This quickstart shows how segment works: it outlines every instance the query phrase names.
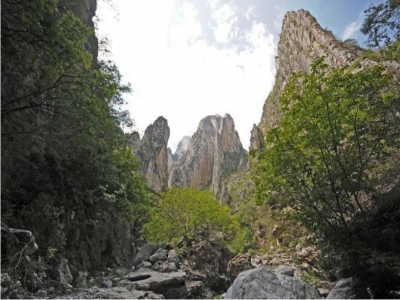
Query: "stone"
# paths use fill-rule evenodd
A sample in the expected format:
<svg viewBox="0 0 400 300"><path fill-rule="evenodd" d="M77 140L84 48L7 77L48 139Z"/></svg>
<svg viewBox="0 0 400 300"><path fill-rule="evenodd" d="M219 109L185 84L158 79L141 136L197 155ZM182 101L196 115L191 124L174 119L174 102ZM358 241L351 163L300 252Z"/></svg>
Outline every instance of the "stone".
<svg viewBox="0 0 400 300"><path fill-rule="evenodd" d="M179 260L180 262L179 256L175 250L170 250L168 253L168 260L169 262L173 262L177 265L179 265Z"/></svg>
<svg viewBox="0 0 400 300"><path fill-rule="evenodd" d="M253 267L251 264L251 258L250 254L246 253L247 254L239 254L230 260L227 265L227 273L230 279L233 280L242 272L246 270L252 269Z"/></svg>
<svg viewBox="0 0 400 300"><path fill-rule="evenodd" d="M279 265L278 267L274 269L274 272L277 274L281 274L286 275L292 277L294 276L294 271L296 270L292 267L284 265Z"/></svg>
<svg viewBox="0 0 400 300"><path fill-rule="evenodd" d="M118 285L123 286L129 289L133 289L145 291L150 291L157 294L162 294L166 298L186 298L187 294L185 283L186 273L183 271L179 270L175 272L170 272L162 273L155 271L147 269L141 269L136 272L133 272L127 275Z"/></svg>
<svg viewBox="0 0 400 300"><path fill-rule="evenodd" d="M139 264L138 269L143 268L151 268L153 266L152 263L151 263L147 261L144 261Z"/></svg>
<svg viewBox="0 0 400 300"><path fill-rule="evenodd" d="M137 266L142 262L148 260L150 256L154 254L159 248L158 245L152 244L147 244L140 248L135 257L133 264L135 267Z"/></svg>
<svg viewBox="0 0 400 300"><path fill-rule="evenodd" d="M33 295L36 297L41 298L45 298L47 296L47 292L44 290L39 290Z"/></svg>
<svg viewBox="0 0 400 300"><path fill-rule="evenodd" d="M299 279L284 275L277 275L271 270L266 267L259 267L254 269L248 270L240 273L226 293L225 299L280 299L295 298L304 299L306 298L311 299L320 298L317 290L311 286L303 282Z"/></svg>
<svg viewBox="0 0 400 300"><path fill-rule="evenodd" d="M194 297L199 296L204 285L202 281L187 281L186 283L187 297L197 299Z"/></svg>
<svg viewBox="0 0 400 300"><path fill-rule="evenodd" d="M165 272L173 272L178 270L175 263L173 262L169 263L168 261L157 261L153 266L153 270L164 273Z"/></svg>
<svg viewBox="0 0 400 300"><path fill-rule="evenodd" d="M102 286L102 287L109 288L111 288L113 285L112 281L109 279L105 279L104 281L103 279Z"/></svg>
<svg viewBox="0 0 400 300"><path fill-rule="evenodd" d="M325 298L327 297L330 291L329 289L325 288L317 288L318 291L321 296Z"/></svg>
<svg viewBox="0 0 400 300"><path fill-rule="evenodd" d="M125 287L119 287L105 288L94 287L84 290L79 290L69 295L67 299L165 299L163 295L154 293L150 291L142 291L134 289L130 290Z"/></svg>
<svg viewBox="0 0 400 300"><path fill-rule="evenodd" d="M352 277L348 277L350 278L345 278L338 281L334 287L330 292L327 297L327 299L346 299L355 298L355 293L354 282Z"/></svg>
<svg viewBox="0 0 400 300"><path fill-rule="evenodd" d="M277 274L277 278L278 277L282 287L293 292L296 296L296 298L305 299L319 299L321 298L316 288L304 282L300 279L289 276L282 274Z"/></svg>
<svg viewBox="0 0 400 300"><path fill-rule="evenodd" d="M154 254L149 257L149 261L152 263L154 263L158 261L163 261L167 260L168 251L164 249L160 248Z"/></svg>
<svg viewBox="0 0 400 300"><path fill-rule="evenodd" d="M224 179L231 173L241 170L247 170L248 155L247 151L243 148L232 117L228 114L223 117L216 115L208 116L202 119L199 124L197 130L191 138L186 151L182 153L178 161L171 167L168 180L168 186L193 187L199 189L209 189L222 204L227 204L230 198L224 192L226 189Z"/></svg>
<svg viewBox="0 0 400 300"><path fill-rule="evenodd" d="M56 278L60 283L65 284L71 284L73 280L73 277L70 271L68 264L68 260L62 257L57 267L57 273Z"/></svg>

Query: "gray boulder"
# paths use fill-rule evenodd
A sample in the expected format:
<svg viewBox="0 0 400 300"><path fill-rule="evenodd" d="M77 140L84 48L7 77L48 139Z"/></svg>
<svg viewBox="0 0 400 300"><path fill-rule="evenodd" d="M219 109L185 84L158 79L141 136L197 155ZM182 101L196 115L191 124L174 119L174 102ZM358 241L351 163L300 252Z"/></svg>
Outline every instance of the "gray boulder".
<svg viewBox="0 0 400 300"><path fill-rule="evenodd" d="M164 249L160 248L154 254L149 257L149 261L154 264L154 263L159 261L163 261L167 260L168 251Z"/></svg>
<svg viewBox="0 0 400 300"><path fill-rule="evenodd" d="M151 268L152 266L152 264L151 263L147 261L145 261L141 262L138 266L138 269L145 268Z"/></svg>
<svg viewBox="0 0 400 300"><path fill-rule="evenodd" d="M148 244L144 246L140 248L140 249L136 255L133 263L135 267L139 265L142 261L148 260L150 256L154 254L157 250L159 248L158 245L152 244Z"/></svg>
<svg viewBox="0 0 400 300"><path fill-rule="evenodd" d="M289 299L293 298L302 299L313 299L320 298L317 290L309 285L301 281L300 279L281 274L276 275L273 271L265 267L260 267L245 271L239 274L232 285L228 290L225 296L225 299Z"/></svg>
<svg viewBox="0 0 400 300"><path fill-rule="evenodd" d="M335 286L331 291L327 297L327 299L347 299L354 298L355 296L354 282L352 277L348 278L346 278L339 280Z"/></svg>
<svg viewBox="0 0 400 300"><path fill-rule="evenodd" d="M177 266L179 263L179 256L175 250L170 250L168 253L168 261L170 262L174 262Z"/></svg>
<svg viewBox="0 0 400 300"><path fill-rule="evenodd" d="M182 299L187 297L187 291L185 283L186 273L182 271L163 273L147 269L141 269L136 272L133 272L127 275L124 279L120 281L119 286L125 287L129 290L151 291L156 294L162 294L166 298Z"/></svg>

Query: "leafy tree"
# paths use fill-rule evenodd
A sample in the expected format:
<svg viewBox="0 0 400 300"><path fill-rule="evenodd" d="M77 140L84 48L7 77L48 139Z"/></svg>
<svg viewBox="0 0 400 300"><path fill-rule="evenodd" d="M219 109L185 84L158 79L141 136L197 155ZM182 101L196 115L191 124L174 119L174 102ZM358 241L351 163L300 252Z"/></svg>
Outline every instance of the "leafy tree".
<svg viewBox="0 0 400 300"><path fill-rule="evenodd" d="M199 230L216 231L221 231L230 237L239 224L230 216L228 207L221 207L217 200L214 199L211 193L191 188L173 188L162 194L161 201L149 214L149 222L145 225L144 229L146 237L152 241L165 242L176 242L182 237L189 239L195 236Z"/></svg>
<svg viewBox="0 0 400 300"><path fill-rule="evenodd" d="M349 220L365 225L368 220L369 199L374 187L374 175L373 170L377 162L383 159L398 142L399 127L396 112L399 108L399 93L388 90L392 83L393 78L388 71L379 65L356 73L347 67L328 72L326 64L320 58L312 66L311 75L294 75L287 86L280 100L283 116L278 127L269 132L267 138L268 146L261 154L255 179L259 200L278 200L285 203L289 203L298 209L299 217L308 228L327 235L345 232L336 242L351 243L353 231L349 226Z"/></svg>
<svg viewBox="0 0 400 300"><path fill-rule="evenodd" d="M141 222L146 215L148 200L147 188L119 125L129 125L131 121L128 114L121 110L122 94L130 91L129 85L123 85L117 68L111 61L97 61L97 41L92 27L86 25L71 11L82 12L79 1L64 1L44 0L22 1L6 0L1 2L2 26L1 50L2 62L2 91L1 95L2 123L2 221L10 227L32 230L40 249L35 255L40 256L50 263L54 254L66 255L74 269L92 270L117 263L125 255L119 247L126 241L126 235L118 232L134 231L130 227ZM7 257L2 257L2 269L12 265Z"/></svg>
<svg viewBox="0 0 400 300"><path fill-rule="evenodd" d="M307 75L295 74L286 87L280 99L282 118L278 127L269 131L267 135L267 146L260 154L254 177L259 201L278 201L292 207L295 212L294 217L320 238L321 245L335 266L351 271L347 275L352 276L356 275L364 280L375 296L385 297L399 279L388 266L399 266L400 262L379 233L389 224L381 216L398 209L398 185L393 179L400 175L395 171L398 157L400 129L398 115L400 108L400 95L399 82L395 75L383 66L377 64L369 68L357 69L357 65L329 71L322 59L318 59L311 65L311 74ZM385 282L371 275L369 267L383 270ZM381 178L386 178L384 184Z"/></svg>
<svg viewBox="0 0 400 300"><path fill-rule="evenodd" d="M365 11L366 17L363 22L361 30L362 33L368 36L368 42L369 46L376 47L381 46L382 42L386 44L390 44L400 36L400 0L387 0L386 2L376 5L372 5Z"/></svg>

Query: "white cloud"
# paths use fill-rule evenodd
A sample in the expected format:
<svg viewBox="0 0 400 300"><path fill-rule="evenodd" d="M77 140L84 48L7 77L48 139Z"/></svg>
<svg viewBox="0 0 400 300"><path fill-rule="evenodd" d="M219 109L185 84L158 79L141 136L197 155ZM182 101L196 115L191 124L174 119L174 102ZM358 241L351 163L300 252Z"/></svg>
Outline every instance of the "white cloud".
<svg viewBox="0 0 400 300"><path fill-rule="evenodd" d="M363 12L360 12L356 21L352 22L346 26L344 31L343 32L343 40L349 39L350 38L360 30L362 24L363 18Z"/></svg>
<svg viewBox="0 0 400 300"><path fill-rule="evenodd" d="M210 8L213 10L216 8L219 3L219 0L209 0L208 5L209 3Z"/></svg>
<svg viewBox="0 0 400 300"><path fill-rule="evenodd" d="M255 16L255 10L254 6L250 6L247 10L245 14L246 19L249 20L253 19Z"/></svg>
<svg viewBox="0 0 400 300"><path fill-rule="evenodd" d="M260 121L264 101L272 85L274 74L274 65L275 45L272 34L267 31L264 24L251 20L250 27L239 30L236 25L239 11L228 5L224 5L215 10L212 16L216 23L216 40L222 42L233 41L240 35L244 35L242 41L245 45L241 51L237 51L235 46L216 47L204 39L203 32L207 20L201 20L196 7L183 1L180 7L174 7L170 2L118 0L120 11L120 21L108 20L100 25L100 31L105 34L107 30L112 41L111 50L115 61L126 81L131 82L134 92L126 97L129 109L141 134L160 114L167 119L171 130L170 147L174 150L182 137L194 134L200 120L209 115L230 113L233 118L244 148L249 147L251 125ZM101 11L103 3L99 2L99 13L106 13ZM227 22L229 26L224 27Z"/></svg>
<svg viewBox="0 0 400 300"><path fill-rule="evenodd" d="M232 34L234 24L237 22L236 9L231 6L224 4L223 6L213 12L212 17L216 21L216 26L213 33L216 41L222 43L227 43L233 37Z"/></svg>
<svg viewBox="0 0 400 300"><path fill-rule="evenodd" d="M357 21L355 21L347 25L343 33L343 40L349 39L351 37L359 30L361 26L361 22Z"/></svg>

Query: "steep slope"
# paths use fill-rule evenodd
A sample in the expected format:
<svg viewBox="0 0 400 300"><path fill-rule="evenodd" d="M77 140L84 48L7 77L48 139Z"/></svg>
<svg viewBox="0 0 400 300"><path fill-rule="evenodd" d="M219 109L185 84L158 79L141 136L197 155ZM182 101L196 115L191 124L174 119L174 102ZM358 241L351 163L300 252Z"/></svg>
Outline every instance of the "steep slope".
<svg viewBox="0 0 400 300"><path fill-rule="evenodd" d="M130 141L133 148L133 154L137 157L140 167L140 171L144 176L150 188L158 193L167 190L168 174L168 152L167 147L170 131L167 120L160 115L153 124L149 125L145 131L143 138L139 142L139 136L137 132L130 133L127 137Z"/></svg>
<svg viewBox="0 0 400 300"><path fill-rule="evenodd" d="M273 89L264 103L261 120L258 126L258 130L253 127L251 138L251 148L258 149L263 146L263 137L268 129L277 126L280 116L279 102L278 99L292 74L296 72L310 73L310 65L316 58L325 57L325 62L332 68L337 68L353 64L358 58L360 61L360 67L368 66L376 63L365 58L365 50L355 45L350 45L336 39L332 32L323 29L313 16L308 11L302 10L295 12L287 12L284 18L280 38L278 45L278 54L276 57L276 75ZM392 61L384 63L394 69L398 69L398 65Z"/></svg>
<svg viewBox="0 0 400 300"><path fill-rule="evenodd" d="M228 113L223 118L219 115L209 116L201 120L197 130L190 140L187 151L182 154L178 161L171 169L168 182L168 186L181 186L185 187L192 186L196 188L203 189L207 188L214 193L216 197L220 199L221 204L227 204L229 200L223 181L229 174L238 170L244 170L247 165L247 152L243 148L232 118Z"/></svg>
<svg viewBox="0 0 400 300"><path fill-rule="evenodd" d="M178 162L180 157L187 151L191 138L188 136L184 136L179 143L176 150L174 154L172 154L172 152L170 148L168 148L168 171L170 171L174 165Z"/></svg>

